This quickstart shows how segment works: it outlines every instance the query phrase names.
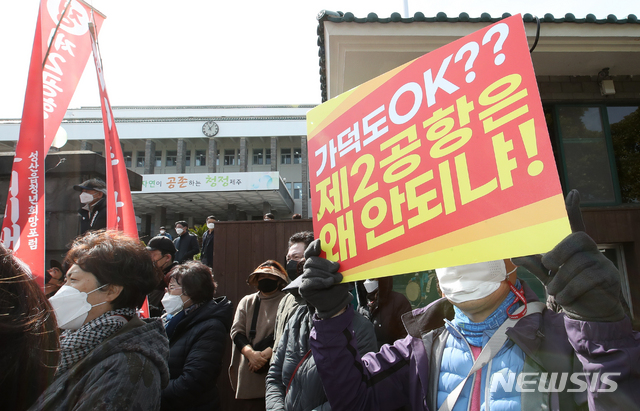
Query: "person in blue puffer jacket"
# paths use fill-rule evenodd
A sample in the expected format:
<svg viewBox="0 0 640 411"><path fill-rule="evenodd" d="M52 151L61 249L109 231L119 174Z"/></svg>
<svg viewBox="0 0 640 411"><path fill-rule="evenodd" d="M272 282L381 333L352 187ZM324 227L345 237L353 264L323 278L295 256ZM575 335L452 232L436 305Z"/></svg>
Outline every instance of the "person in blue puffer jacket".
<svg viewBox="0 0 640 411"><path fill-rule="evenodd" d="M317 309L310 341L311 349L328 398L333 410L392 410L406 405L416 410L578 410L639 409L640 398L640 333L635 333L620 301L620 282L618 270L599 250L591 238L585 233L579 209L579 194L574 190L567 196L567 210L573 232L545 256L529 256L504 260L440 269L436 271L445 298L402 316L408 337L359 358L352 326L353 310L349 309L350 297L347 284L340 284L339 264L320 258L320 240L314 241L306 251L306 259L300 294ZM548 292L562 308L562 314L546 309L527 285L516 279L515 265L523 265L544 282Z"/></svg>

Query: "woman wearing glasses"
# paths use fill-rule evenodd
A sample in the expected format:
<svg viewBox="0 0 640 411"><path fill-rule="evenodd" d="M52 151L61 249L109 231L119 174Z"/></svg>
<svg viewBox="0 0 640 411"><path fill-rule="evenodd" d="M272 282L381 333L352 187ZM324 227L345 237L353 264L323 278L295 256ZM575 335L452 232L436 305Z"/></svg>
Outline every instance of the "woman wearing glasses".
<svg viewBox="0 0 640 411"><path fill-rule="evenodd" d="M169 367L170 379L168 386L162 392L162 410L217 410L221 408L216 382L220 371L233 315L232 303L225 296L214 298L216 286L211 269L200 262L190 261L176 267L170 272L167 293L162 301L166 311L165 320L165 327L170 343Z"/></svg>

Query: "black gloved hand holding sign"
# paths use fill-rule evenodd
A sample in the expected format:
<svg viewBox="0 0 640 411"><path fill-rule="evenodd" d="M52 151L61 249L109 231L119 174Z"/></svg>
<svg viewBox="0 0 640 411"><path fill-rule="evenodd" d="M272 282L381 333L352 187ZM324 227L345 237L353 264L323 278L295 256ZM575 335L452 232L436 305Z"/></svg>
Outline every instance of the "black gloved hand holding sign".
<svg viewBox="0 0 640 411"><path fill-rule="evenodd" d="M320 240L316 238L308 247L305 252L305 258L304 271L301 284L299 288L299 293L306 301L316 308L316 312L319 317L323 319L330 318L338 313L349 304L353 297L349 291L350 285L345 283L339 284L343 277L338 271L340 265L336 262L330 261L320 257L321 249Z"/></svg>
<svg viewBox="0 0 640 411"><path fill-rule="evenodd" d="M548 292L562 308L566 315L576 320L608 322L618 321L624 318L624 311L620 300L621 292L620 277L615 265L599 251L596 244L584 231L584 225L579 207L580 197L577 190L572 190L566 197L567 212L572 232L549 252L542 256L536 255L515 258L511 261L518 266L522 266L538 277L546 286Z"/></svg>

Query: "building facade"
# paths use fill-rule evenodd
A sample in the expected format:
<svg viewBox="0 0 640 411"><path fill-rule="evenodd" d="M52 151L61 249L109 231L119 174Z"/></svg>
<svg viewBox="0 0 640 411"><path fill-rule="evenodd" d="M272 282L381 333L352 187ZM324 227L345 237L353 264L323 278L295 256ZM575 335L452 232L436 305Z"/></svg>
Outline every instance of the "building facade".
<svg viewBox="0 0 640 411"><path fill-rule="evenodd" d="M126 166L143 177L142 191L132 193L140 231L148 235L155 233L160 226L165 225L171 230L175 221L185 219L190 225L203 224L208 215L214 215L221 220L243 220L262 219L265 213L271 212L279 219L286 219L297 213L308 219L310 215L309 190L306 147L306 113L313 105L284 106L128 107L113 108ZM55 147L49 154L63 156L64 152L88 150L100 154L104 154L104 134L100 107L69 109L61 125L67 134L68 141L57 153ZM19 119L0 119L0 151L13 151L19 130Z"/></svg>

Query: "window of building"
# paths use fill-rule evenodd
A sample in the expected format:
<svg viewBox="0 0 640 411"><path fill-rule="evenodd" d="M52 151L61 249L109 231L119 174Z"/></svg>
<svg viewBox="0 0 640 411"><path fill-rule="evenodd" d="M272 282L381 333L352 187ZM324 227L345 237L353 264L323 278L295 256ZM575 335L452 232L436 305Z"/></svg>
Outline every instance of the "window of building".
<svg viewBox="0 0 640 411"><path fill-rule="evenodd" d="M219 160L220 150L217 150L216 152L216 156L215 160L216 166L219 166Z"/></svg>
<svg viewBox="0 0 640 411"><path fill-rule="evenodd" d="M235 149L225 149L224 152L224 165L235 165Z"/></svg>
<svg viewBox="0 0 640 411"><path fill-rule="evenodd" d="M264 151L262 148L256 149L254 147L253 152L253 164L256 165L260 165L264 164L264 156L263 158Z"/></svg>
<svg viewBox="0 0 640 411"><path fill-rule="evenodd" d="M302 162L301 148L294 148L294 151L293 164L301 164Z"/></svg>
<svg viewBox="0 0 640 411"><path fill-rule="evenodd" d="M186 150L185 162L185 166L188 167L191 165L191 150Z"/></svg>
<svg viewBox="0 0 640 411"><path fill-rule="evenodd" d="M195 153L195 165L198 166L206 166L206 150L196 150Z"/></svg>
<svg viewBox="0 0 640 411"><path fill-rule="evenodd" d="M132 151L124 151L123 154L125 165L127 168L131 168L132 164Z"/></svg>
<svg viewBox="0 0 640 411"><path fill-rule="evenodd" d="M145 152L143 151L139 151L137 152L136 161L136 167L145 167Z"/></svg>
<svg viewBox="0 0 640 411"><path fill-rule="evenodd" d="M636 106L619 106L617 107L607 107L607 114L616 164L617 175L620 191L620 195L622 203L636 203L640 202L640 162L640 107Z"/></svg>
<svg viewBox="0 0 640 411"><path fill-rule="evenodd" d="M160 150L156 151L155 152L155 167L161 167L162 165L162 151Z"/></svg>
<svg viewBox="0 0 640 411"><path fill-rule="evenodd" d="M292 183L290 182L285 182L285 186L287 190L291 195L292 193Z"/></svg>
<svg viewBox="0 0 640 411"><path fill-rule="evenodd" d="M297 182L293 184L293 198L296 199L301 199L302 197L302 184L301 182Z"/></svg>
<svg viewBox="0 0 640 411"><path fill-rule="evenodd" d="M270 165L271 163L271 150L272 149L268 148L266 150L265 148L265 153L264 164L266 165Z"/></svg>
<svg viewBox="0 0 640 411"><path fill-rule="evenodd" d="M281 164L291 164L291 148L282 148L281 151Z"/></svg>
<svg viewBox="0 0 640 411"><path fill-rule="evenodd" d="M168 167L172 167L176 166L177 158L177 150L167 150L166 152L166 156L165 165Z"/></svg>

